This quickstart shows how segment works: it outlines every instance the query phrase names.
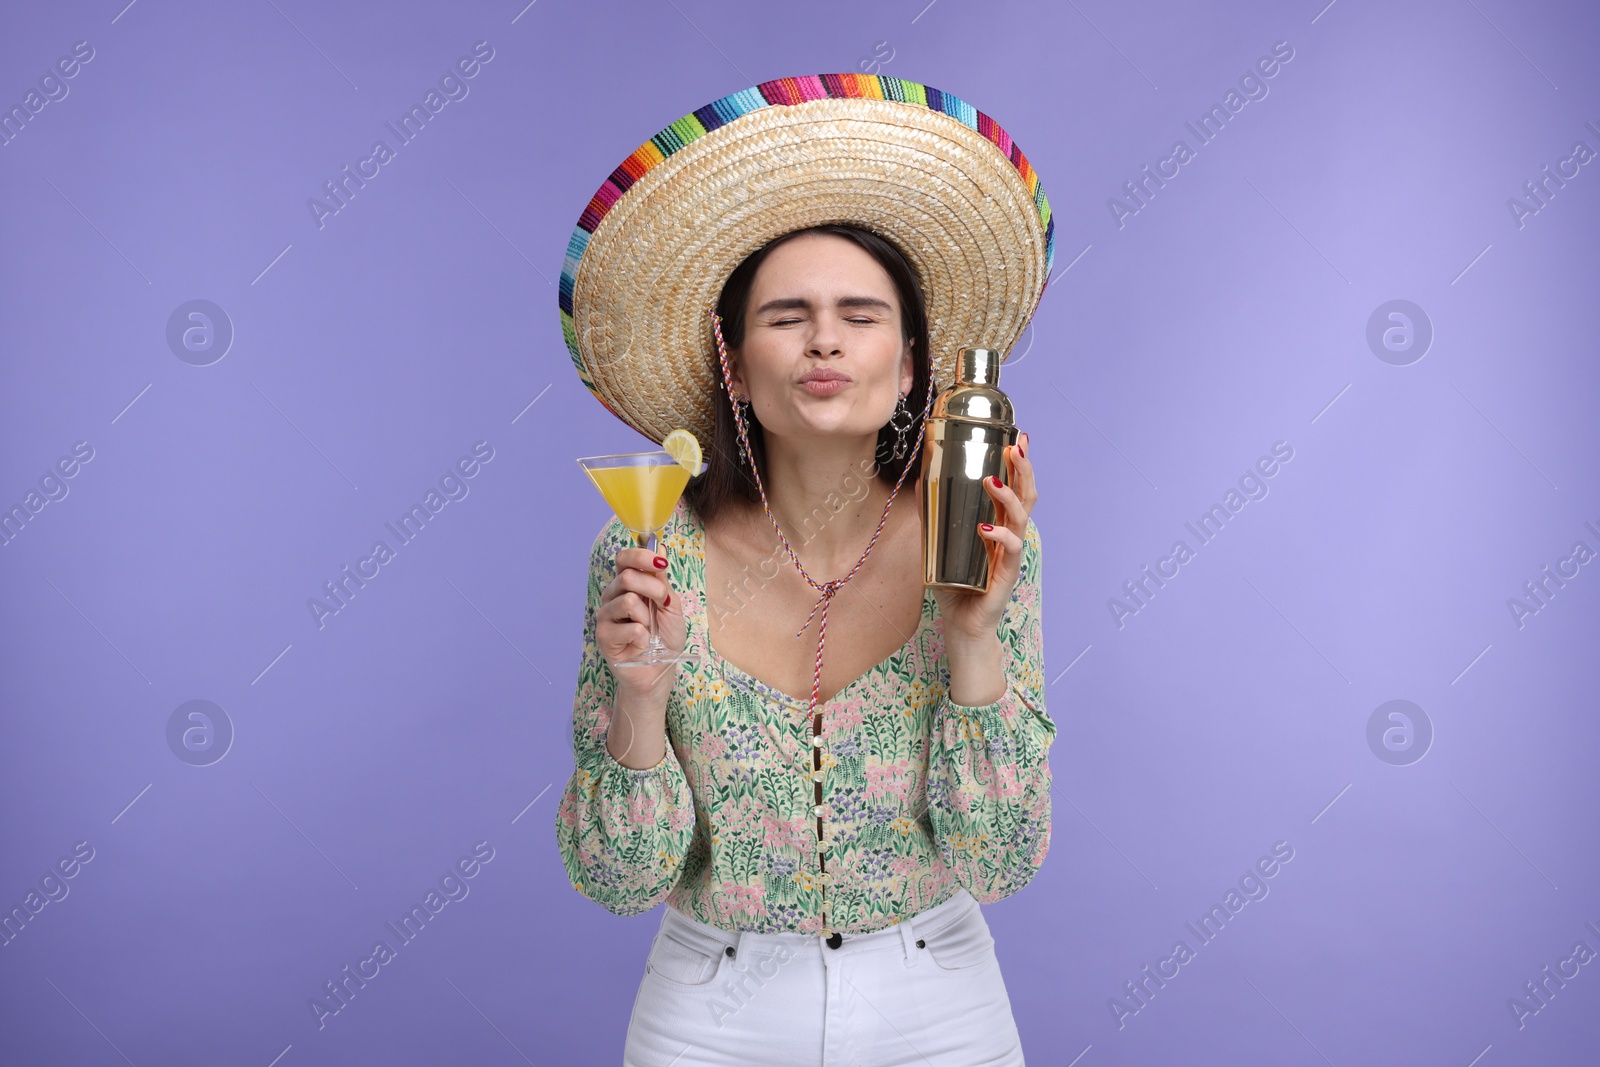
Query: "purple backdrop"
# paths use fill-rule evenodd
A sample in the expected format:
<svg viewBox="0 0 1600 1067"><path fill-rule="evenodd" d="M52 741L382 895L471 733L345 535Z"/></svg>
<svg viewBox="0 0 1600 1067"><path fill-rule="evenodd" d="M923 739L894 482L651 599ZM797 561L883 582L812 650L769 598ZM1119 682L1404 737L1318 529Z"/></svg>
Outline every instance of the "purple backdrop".
<svg viewBox="0 0 1600 1067"><path fill-rule="evenodd" d="M112 4L15 10L0 41L4 392L0 392L4 751L0 840L0 1062L38 1064L614 1064L659 913L618 919L570 889L554 846L552 805L566 780L587 551L608 513L572 458L647 447L579 385L559 332L555 280L585 199L631 148L697 105L771 77L844 70L884 73L945 88L1000 119L1040 171L1058 227L1054 281L1004 373L1039 472L1056 803L1051 858L1028 890L987 908L1030 1062L1039 1064L1574 1065L1600 1057L1600 856L1595 849L1600 519L1596 448L1600 81L1593 5L1476 0L1376 4L826 3L802 8L676 0L597 15L576 4ZM396 553L334 614L307 606L382 538ZM395 957L320 1021L311 1004L383 938ZM474 75L445 82L446 104L410 142L388 129L466 56ZM394 151L341 206L324 191L383 139ZM409 943L387 927L443 881L447 906ZM385 527L441 485L445 507L407 544Z"/></svg>

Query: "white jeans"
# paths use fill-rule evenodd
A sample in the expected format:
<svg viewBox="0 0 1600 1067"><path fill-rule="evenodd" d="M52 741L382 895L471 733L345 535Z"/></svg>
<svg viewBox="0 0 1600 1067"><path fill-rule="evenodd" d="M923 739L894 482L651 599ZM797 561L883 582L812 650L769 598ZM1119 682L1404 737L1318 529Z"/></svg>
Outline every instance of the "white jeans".
<svg viewBox="0 0 1600 1067"><path fill-rule="evenodd" d="M829 948L818 935L740 933L713 927L688 917L667 904L648 958L626 1037L623 1067L912 1067L1021 1067L1025 1060L989 929L978 902L963 888L947 901L885 930L845 938L838 948Z"/></svg>

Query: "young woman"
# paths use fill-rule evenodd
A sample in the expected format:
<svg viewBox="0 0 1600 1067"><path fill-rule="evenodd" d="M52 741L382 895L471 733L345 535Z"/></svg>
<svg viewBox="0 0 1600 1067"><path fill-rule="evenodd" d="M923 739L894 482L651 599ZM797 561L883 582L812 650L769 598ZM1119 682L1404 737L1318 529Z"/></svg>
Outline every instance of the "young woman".
<svg viewBox="0 0 1600 1067"><path fill-rule="evenodd" d="M1013 257L1015 274L989 284L939 277L897 211L864 209L861 198L892 202L892 184L845 176L830 195L864 224L805 224L771 233L720 271L699 305L710 311L698 390L667 375L624 374L599 350L625 321L634 337L649 317L583 299L607 287L563 274L569 344L587 383L613 411L659 440L667 430L634 413L662 406L701 414L696 431L711 447L660 541L659 555L638 547L614 519L591 548L584 648L574 707L575 769L558 806L557 841L574 888L620 915L666 904L626 1037L625 1064L1022 1064L1021 1046L981 905L1025 887L1048 851L1051 812L1048 749L1057 729L1043 707L1040 534L1029 516L1038 497L1025 434L1006 453L1008 479L989 484L997 521L981 531L992 547L987 594L924 590L915 478L923 416L937 383L930 343L960 300L987 300L980 338L1019 330L1036 302L1050 263L1046 206L1020 250L1002 232L979 250ZM965 166L1031 212L1043 203L990 133L977 140L945 127L960 102L919 85L932 126L977 158ZM785 125L775 166L816 196L802 148L885 100L839 93L812 120L817 130ZM655 670L610 668L644 648L651 601L667 646L701 658ZM580 269L606 233L606 264L645 217L633 213L611 233L609 212L588 228ZM909 126L863 133L876 147L952 156ZM666 182L633 201L685 220L696 210ZM945 228L971 238L976 210L943 189ZM680 180L706 196L707 174L740 172L726 154ZM823 89L861 89L849 76L824 76ZM806 221L804 206L791 199L787 221ZM880 154L862 142L846 158Z"/></svg>

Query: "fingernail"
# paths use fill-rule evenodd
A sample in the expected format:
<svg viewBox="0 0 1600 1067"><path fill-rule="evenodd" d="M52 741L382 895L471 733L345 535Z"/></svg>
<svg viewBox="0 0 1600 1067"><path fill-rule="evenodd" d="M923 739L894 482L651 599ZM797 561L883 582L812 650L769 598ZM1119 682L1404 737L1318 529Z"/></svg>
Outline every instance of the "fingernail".
<svg viewBox="0 0 1600 1067"><path fill-rule="evenodd" d="M1028 435L1024 433L1019 444L1019 455L1026 459L1026 446L1028 439Z"/></svg>
<svg viewBox="0 0 1600 1067"><path fill-rule="evenodd" d="M670 592L666 595L663 606L665 607L669 607L671 602L671 596Z"/></svg>
<svg viewBox="0 0 1600 1067"><path fill-rule="evenodd" d="M653 561L654 565L657 569L665 569L668 565L667 560L659 555L654 557Z"/></svg>
<svg viewBox="0 0 1600 1067"><path fill-rule="evenodd" d="M995 527L989 523L980 523L980 528L987 532L992 531Z"/></svg>
<svg viewBox="0 0 1600 1067"><path fill-rule="evenodd" d="M997 476L992 476L992 481L995 487L999 488L1003 487L1003 483L1001 479Z"/></svg>

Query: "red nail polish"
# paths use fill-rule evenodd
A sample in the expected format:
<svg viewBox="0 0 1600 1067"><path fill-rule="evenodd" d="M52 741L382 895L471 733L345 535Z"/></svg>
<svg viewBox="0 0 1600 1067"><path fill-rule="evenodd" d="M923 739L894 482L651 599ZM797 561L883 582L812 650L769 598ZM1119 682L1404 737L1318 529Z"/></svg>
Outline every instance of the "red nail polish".
<svg viewBox="0 0 1600 1067"><path fill-rule="evenodd" d="M987 523L980 523L980 528L987 532L992 531L995 527L991 524Z"/></svg>
<svg viewBox="0 0 1600 1067"><path fill-rule="evenodd" d="M655 556L653 560L654 566L658 569L664 569L669 565L666 559L660 556Z"/></svg>
<svg viewBox="0 0 1600 1067"><path fill-rule="evenodd" d="M998 488L1003 487L1003 483L1004 484L998 476L992 476L992 481L995 487Z"/></svg>
<svg viewBox="0 0 1600 1067"><path fill-rule="evenodd" d="M1019 441L1018 452L1022 458L1026 458L1025 448L1027 441L1027 435L1023 433L1021 440Z"/></svg>
<svg viewBox="0 0 1600 1067"><path fill-rule="evenodd" d="M671 602L671 596L670 591L666 596L664 602L663 607L669 607Z"/></svg>

